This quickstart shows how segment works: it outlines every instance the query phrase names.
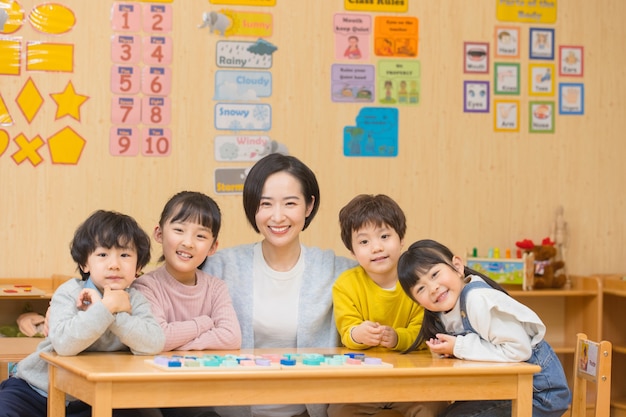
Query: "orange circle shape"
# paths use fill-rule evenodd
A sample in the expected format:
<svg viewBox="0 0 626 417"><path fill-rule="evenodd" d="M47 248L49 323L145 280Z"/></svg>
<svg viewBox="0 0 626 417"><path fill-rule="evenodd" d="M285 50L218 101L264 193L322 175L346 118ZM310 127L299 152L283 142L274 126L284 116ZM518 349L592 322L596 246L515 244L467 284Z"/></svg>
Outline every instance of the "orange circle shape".
<svg viewBox="0 0 626 417"><path fill-rule="evenodd" d="M74 12L65 6L60 4L50 3L46 3L37 6L33 8L28 17L29 22L34 29L42 33L58 35L57 34L64 34L72 29L76 22Z"/></svg>
<svg viewBox="0 0 626 417"><path fill-rule="evenodd" d="M15 32L22 27L23 23L24 16L24 12L22 8L18 2L13 0L0 0L0 11L4 11L6 20L3 27L0 31L0 33L5 34L10 34Z"/></svg>

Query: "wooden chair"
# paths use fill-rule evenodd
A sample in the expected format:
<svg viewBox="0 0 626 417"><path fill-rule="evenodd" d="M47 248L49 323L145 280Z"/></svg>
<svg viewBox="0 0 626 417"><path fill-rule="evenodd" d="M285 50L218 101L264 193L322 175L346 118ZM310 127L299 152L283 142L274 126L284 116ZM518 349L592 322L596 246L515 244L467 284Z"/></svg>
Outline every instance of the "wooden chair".
<svg viewBox="0 0 626 417"><path fill-rule="evenodd" d="M571 417L586 417L587 409L587 394L588 382L594 383L596 392L594 406L594 417L610 417L611 373L612 344L608 341L595 342L588 340L587 335L583 333L578 333L574 359L574 380L573 397L571 409Z"/></svg>

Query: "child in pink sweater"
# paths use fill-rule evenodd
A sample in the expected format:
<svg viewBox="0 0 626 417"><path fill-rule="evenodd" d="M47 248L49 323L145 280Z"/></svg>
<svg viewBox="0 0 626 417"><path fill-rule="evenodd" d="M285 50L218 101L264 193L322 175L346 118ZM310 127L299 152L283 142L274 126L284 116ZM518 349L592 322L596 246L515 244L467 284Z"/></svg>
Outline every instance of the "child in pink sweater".
<svg viewBox="0 0 626 417"><path fill-rule="evenodd" d="M162 244L163 254L160 260L165 263L155 270L143 275L134 281L133 286L139 290L151 303L154 316L164 330L166 340L164 350L226 350L239 349L241 344L241 333L239 323L225 282L198 269L209 255L216 251L218 244L217 238L221 224L221 213L215 201L202 193L183 191L173 196L164 207L159 223L154 230L154 239ZM206 408L196 409L184 408L182 409L162 409L163 416L206 416L215 415Z"/></svg>

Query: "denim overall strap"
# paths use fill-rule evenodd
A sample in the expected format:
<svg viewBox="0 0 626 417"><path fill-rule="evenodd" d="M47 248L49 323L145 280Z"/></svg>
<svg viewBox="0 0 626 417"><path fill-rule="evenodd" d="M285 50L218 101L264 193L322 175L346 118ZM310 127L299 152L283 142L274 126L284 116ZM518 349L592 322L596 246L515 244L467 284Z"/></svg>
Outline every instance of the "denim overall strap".
<svg viewBox="0 0 626 417"><path fill-rule="evenodd" d="M571 395L561 363L557 356L549 344L543 339L533 348L531 357L525 362L540 365L542 370L533 376L533 417L556 417L561 416L571 402ZM483 281L474 281L465 285L460 296L460 312L464 329L464 334L471 333L477 333L468 320L466 301L467 295L472 289L479 288L491 288L498 292Z"/></svg>
<svg viewBox="0 0 626 417"><path fill-rule="evenodd" d="M466 303L467 295L472 289L477 288L493 288L489 286L489 285L482 281L472 281L464 286L461 292L460 299L460 312L464 329L464 334L471 333L477 333L475 329L471 325L467 316L467 312Z"/></svg>

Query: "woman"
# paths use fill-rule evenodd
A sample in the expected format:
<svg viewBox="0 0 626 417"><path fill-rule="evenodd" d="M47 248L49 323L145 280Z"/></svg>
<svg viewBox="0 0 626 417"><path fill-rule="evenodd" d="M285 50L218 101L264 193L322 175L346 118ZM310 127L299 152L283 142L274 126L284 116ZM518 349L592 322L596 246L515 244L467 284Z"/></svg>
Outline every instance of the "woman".
<svg viewBox="0 0 626 417"><path fill-rule="evenodd" d="M287 348L340 346L332 312L332 285L337 276L345 270L356 266L356 262L347 258L335 256L334 251L305 246L300 243L300 232L308 227L318 211L320 200L319 186L314 173L296 157L273 153L259 160L251 169L244 183L243 196L244 210L249 223L264 238L259 242L221 250L207 259L203 268L205 272L223 279L227 283L242 330L242 348ZM221 408L217 410L221 416L288 417L297 416L326 417L326 404L310 405L277 405Z"/></svg>

